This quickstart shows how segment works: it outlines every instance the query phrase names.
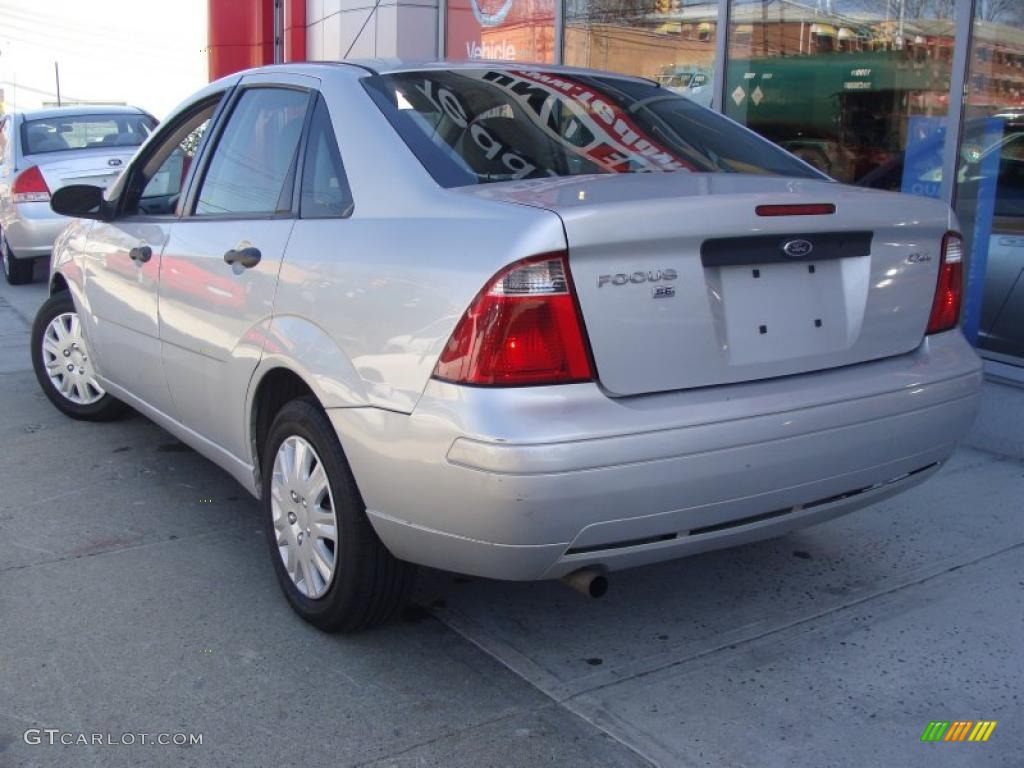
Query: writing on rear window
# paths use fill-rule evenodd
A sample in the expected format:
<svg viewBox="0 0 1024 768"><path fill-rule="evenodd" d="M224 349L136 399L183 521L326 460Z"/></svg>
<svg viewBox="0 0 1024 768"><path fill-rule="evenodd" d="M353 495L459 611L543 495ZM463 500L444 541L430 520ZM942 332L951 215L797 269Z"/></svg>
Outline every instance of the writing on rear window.
<svg viewBox="0 0 1024 768"><path fill-rule="evenodd" d="M776 146L653 82L529 69L459 69L377 75L363 81L371 95L426 168L445 186L588 174L670 172L737 172L821 178L816 173Z"/></svg>

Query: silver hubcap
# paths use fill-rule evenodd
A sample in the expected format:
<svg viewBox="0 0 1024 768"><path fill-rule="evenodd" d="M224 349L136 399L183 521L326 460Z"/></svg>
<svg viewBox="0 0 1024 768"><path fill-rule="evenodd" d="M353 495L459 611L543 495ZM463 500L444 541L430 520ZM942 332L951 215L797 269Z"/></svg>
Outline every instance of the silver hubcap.
<svg viewBox="0 0 1024 768"><path fill-rule="evenodd" d="M271 510L278 551L287 572L298 590L307 598L316 599L324 595L331 585L336 568L338 547L337 519L331 491L324 467L312 445L301 437L292 435L280 445L275 458L271 480Z"/></svg>
<svg viewBox="0 0 1024 768"><path fill-rule="evenodd" d="M42 359L49 379L64 398L78 405L90 405L101 399L106 393L96 380L92 363L81 330L79 319L75 312L61 314L53 318L47 327L42 339Z"/></svg>

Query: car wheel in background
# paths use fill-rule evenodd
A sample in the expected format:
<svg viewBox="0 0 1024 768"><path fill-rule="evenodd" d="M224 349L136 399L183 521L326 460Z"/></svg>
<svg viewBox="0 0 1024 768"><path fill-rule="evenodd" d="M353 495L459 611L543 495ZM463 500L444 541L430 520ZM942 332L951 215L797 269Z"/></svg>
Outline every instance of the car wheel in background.
<svg viewBox="0 0 1024 768"><path fill-rule="evenodd" d="M65 291L51 296L39 309L32 328L31 355L36 377L45 394L58 409L67 415L80 420L105 421L118 418L128 411L128 406L105 391L96 379L91 357L71 295Z"/></svg>
<svg viewBox="0 0 1024 768"><path fill-rule="evenodd" d="M7 282L12 285L20 285L30 283L33 278L35 259L14 259L5 238L0 234L0 255L2 255L4 276Z"/></svg>
<svg viewBox="0 0 1024 768"><path fill-rule="evenodd" d="M396 559L381 543L366 516L365 507L333 427L322 409L312 400L303 398L285 404L274 420L262 453L262 502L266 534L276 576L291 606L303 619L324 631L356 631L384 622L403 606L415 578L415 566Z"/></svg>

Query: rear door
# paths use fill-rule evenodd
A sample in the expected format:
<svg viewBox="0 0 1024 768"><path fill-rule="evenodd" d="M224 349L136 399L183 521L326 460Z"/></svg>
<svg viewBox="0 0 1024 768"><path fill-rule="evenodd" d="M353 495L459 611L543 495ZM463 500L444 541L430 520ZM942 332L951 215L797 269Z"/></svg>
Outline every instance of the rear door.
<svg viewBox="0 0 1024 768"><path fill-rule="evenodd" d="M233 96L225 119L220 121L187 204L187 214L172 227L161 265L159 311L162 358L168 386L182 422L205 438L238 457L248 455L242 437L245 391L262 352L264 332L270 320L280 264L295 222L297 165L304 128L308 121L313 90L320 84L316 78L282 74L244 77Z"/></svg>

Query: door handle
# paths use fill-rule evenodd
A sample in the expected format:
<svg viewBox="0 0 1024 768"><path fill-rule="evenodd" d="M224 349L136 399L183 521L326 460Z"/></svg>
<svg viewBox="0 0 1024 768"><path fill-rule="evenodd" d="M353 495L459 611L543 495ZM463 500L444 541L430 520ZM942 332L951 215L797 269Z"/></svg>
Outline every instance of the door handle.
<svg viewBox="0 0 1024 768"><path fill-rule="evenodd" d="M132 247L129 252L129 257L134 261L141 263L148 262L152 256L152 249L147 245Z"/></svg>
<svg viewBox="0 0 1024 768"><path fill-rule="evenodd" d="M244 268L250 268L255 266L261 261L261 253L259 249L255 247L250 246L245 248L228 250L224 255L224 261L228 264L233 265L237 263Z"/></svg>

